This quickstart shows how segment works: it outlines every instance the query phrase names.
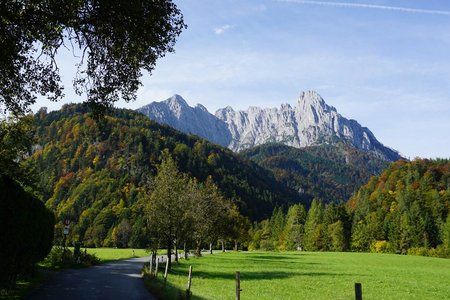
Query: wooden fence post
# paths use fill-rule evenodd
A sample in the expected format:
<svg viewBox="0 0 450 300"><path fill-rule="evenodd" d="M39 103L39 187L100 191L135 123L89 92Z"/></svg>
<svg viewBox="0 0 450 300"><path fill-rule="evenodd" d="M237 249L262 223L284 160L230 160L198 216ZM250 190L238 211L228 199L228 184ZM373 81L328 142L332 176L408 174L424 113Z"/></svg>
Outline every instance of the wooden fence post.
<svg viewBox="0 0 450 300"><path fill-rule="evenodd" d="M236 300L240 300L240 292L242 291L240 287L240 272L238 272L240 271L236 272Z"/></svg>
<svg viewBox="0 0 450 300"><path fill-rule="evenodd" d="M191 292L190 292L192 276L192 264L189 268L188 281L186 293L187 299L190 299Z"/></svg>
<svg viewBox="0 0 450 300"><path fill-rule="evenodd" d="M166 262L166 264L164 276L164 281L168 280L167 279L168 272L169 262L169 257L167 257Z"/></svg>
<svg viewBox="0 0 450 300"><path fill-rule="evenodd" d="M355 300L362 300L362 287L361 283L355 283Z"/></svg>
<svg viewBox="0 0 450 300"><path fill-rule="evenodd" d="M159 259L157 256L156 260L155 273L155 277L157 277L159 266Z"/></svg>

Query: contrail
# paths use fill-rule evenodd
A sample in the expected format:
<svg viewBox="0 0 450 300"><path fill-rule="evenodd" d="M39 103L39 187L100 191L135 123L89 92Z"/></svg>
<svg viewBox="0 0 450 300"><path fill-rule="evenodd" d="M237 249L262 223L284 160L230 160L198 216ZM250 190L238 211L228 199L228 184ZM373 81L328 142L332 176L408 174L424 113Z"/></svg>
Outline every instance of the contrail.
<svg viewBox="0 0 450 300"><path fill-rule="evenodd" d="M358 3L344 2L328 2L324 1L304 0L274 0L280 2L286 2L302 4L317 5L327 6L342 7L360 8L371 9L375 9L396 11L412 13L443 15L450 16L450 11L436 10L420 9L404 7L391 6L371 4Z"/></svg>

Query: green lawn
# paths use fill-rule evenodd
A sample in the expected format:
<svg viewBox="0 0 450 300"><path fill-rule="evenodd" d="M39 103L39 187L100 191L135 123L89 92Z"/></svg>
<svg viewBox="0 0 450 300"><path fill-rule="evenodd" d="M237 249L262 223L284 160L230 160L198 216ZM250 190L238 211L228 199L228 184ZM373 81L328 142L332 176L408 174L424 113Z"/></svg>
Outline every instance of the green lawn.
<svg viewBox="0 0 450 300"><path fill-rule="evenodd" d="M132 249L128 248L124 249L114 248L87 248L87 254L95 254L99 258L101 262L105 262L118 260L136 257L141 257L150 255L148 251L144 249ZM80 250L84 253L85 247ZM71 248L72 252L74 250Z"/></svg>
<svg viewBox="0 0 450 300"><path fill-rule="evenodd" d="M181 261L169 275L166 289L174 285L182 292L186 289L188 266L193 265L193 277L191 290L195 299L235 299L235 271L241 271L241 299L354 299L354 282L362 283L363 299L450 299L450 260L436 258L366 253L334 253L312 252L279 253L265 252L243 252L208 255L198 258L191 258L187 261Z"/></svg>

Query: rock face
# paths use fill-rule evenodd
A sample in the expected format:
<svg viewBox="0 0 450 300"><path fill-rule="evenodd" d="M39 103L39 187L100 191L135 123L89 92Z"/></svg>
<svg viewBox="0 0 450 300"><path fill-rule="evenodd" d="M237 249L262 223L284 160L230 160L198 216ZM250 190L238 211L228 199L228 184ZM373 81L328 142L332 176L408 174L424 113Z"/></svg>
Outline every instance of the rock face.
<svg viewBox="0 0 450 300"><path fill-rule="evenodd" d="M229 144L232 138L226 123L209 113L205 107L199 104L195 107L190 107L184 99L179 95L175 95L170 98L161 102L153 102L138 109L137 111L147 116L151 119L159 123L166 124L183 132L197 135L214 143L227 147Z"/></svg>
<svg viewBox="0 0 450 300"><path fill-rule="evenodd" d="M158 122L167 124L181 131L198 135L213 142L229 148L234 151L238 151L271 142L279 143L298 148L309 146L342 142L363 150L373 152L379 157L390 161L394 161L402 157L397 152L382 145L368 128L362 127L356 120L349 120L341 116L334 107L327 105L318 93L311 91L301 93L296 106L292 107L285 103L279 108L272 108L262 109L258 107L251 107L245 111L235 111L230 106L219 110L213 116L203 106L198 105L194 108L190 107L180 96L176 95L169 99L162 102L154 102L137 110Z"/></svg>

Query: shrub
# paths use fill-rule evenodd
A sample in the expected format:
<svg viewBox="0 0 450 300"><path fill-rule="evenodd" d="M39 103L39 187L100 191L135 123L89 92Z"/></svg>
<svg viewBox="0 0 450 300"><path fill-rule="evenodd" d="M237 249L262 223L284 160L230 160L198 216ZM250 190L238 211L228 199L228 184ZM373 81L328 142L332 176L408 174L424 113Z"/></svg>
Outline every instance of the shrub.
<svg viewBox="0 0 450 300"><path fill-rule="evenodd" d="M53 269L57 269L70 267L83 266L87 266L96 265L100 263L100 259L94 254L86 254L85 255L83 251L80 256L80 260L78 262L78 256L74 255L72 251L66 248L66 250L59 246L54 246L48 255L43 262L44 265L49 267Z"/></svg>
<svg viewBox="0 0 450 300"><path fill-rule="evenodd" d="M0 202L0 228L4 229L0 237L0 287L14 287L18 275L28 276L32 273L33 265L45 258L50 251L52 246L54 229L54 214L48 210L43 203L33 195L25 190L21 185L8 176L0 175L0 189L1 193Z"/></svg>
<svg viewBox="0 0 450 300"><path fill-rule="evenodd" d="M275 249L274 243L270 240L262 240L260 244L260 246L261 250L268 251L274 251Z"/></svg>
<svg viewBox="0 0 450 300"><path fill-rule="evenodd" d="M425 247L413 247L408 249L408 255L423 256L429 256L429 249Z"/></svg>
<svg viewBox="0 0 450 300"><path fill-rule="evenodd" d="M371 245L371 252L382 253L389 253L390 251L390 243L385 240L380 240L373 242Z"/></svg>
<svg viewBox="0 0 450 300"><path fill-rule="evenodd" d="M428 251L428 256L435 257L446 258L450 257L450 254L448 249L442 245L437 246L439 247L434 248L430 248Z"/></svg>

